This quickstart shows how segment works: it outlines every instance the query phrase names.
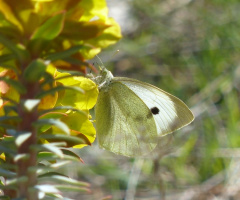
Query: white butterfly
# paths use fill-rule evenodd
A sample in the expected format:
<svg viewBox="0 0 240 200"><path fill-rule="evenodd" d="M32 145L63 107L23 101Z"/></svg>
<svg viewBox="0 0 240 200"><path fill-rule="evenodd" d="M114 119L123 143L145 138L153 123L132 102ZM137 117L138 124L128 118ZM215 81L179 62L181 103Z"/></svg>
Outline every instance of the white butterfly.
<svg viewBox="0 0 240 200"><path fill-rule="evenodd" d="M96 126L98 140L100 147L106 149L115 153L131 157L144 155L152 151L156 146L159 140L159 136L163 136L176 130L192 122L194 118L193 114L185 104L178 98L150 84L133 79L120 77L113 77L112 73L103 67L100 76L93 79L98 86L100 92L99 93L98 100L95 108Z"/></svg>

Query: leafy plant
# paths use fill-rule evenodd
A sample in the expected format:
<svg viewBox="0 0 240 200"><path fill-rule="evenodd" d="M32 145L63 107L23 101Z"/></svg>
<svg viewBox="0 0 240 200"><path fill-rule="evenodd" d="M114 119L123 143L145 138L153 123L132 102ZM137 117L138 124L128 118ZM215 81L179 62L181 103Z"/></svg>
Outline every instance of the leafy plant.
<svg viewBox="0 0 240 200"><path fill-rule="evenodd" d="M120 29L117 23L112 19L107 17L107 8L104 0L92 0L34 1L27 0L21 1L14 0L10 1L0 1L0 108L0 167L2 198L11 199L46 199L63 198L61 190L89 192L89 184L84 182L74 180L59 172L60 168L72 161L81 161L80 157L73 152L71 148L81 148L92 143L95 138L95 130L91 121L89 110L95 105L98 93L97 86L90 80L84 77L88 68L95 69L85 61L92 58L104 48L114 43L121 38Z"/></svg>

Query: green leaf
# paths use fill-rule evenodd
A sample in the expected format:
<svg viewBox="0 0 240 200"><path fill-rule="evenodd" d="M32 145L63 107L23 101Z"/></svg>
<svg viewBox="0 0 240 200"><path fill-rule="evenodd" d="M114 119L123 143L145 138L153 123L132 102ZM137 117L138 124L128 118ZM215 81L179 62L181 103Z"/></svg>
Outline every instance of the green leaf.
<svg viewBox="0 0 240 200"><path fill-rule="evenodd" d="M86 112L75 108L71 106L58 106L60 107L55 107L51 109L40 111L39 114L40 116L45 114L53 112L58 110L69 111L67 110L75 111L79 113L84 114L87 118L88 114L87 112L86 114Z"/></svg>
<svg viewBox="0 0 240 200"><path fill-rule="evenodd" d="M21 94L27 93L26 92L26 88L18 81L12 79L8 77L0 77L0 80L3 81L11 86L17 91Z"/></svg>
<svg viewBox="0 0 240 200"><path fill-rule="evenodd" d="M74 200L69 198L68 198L61 196L63 195L57 194L45 194L44 196L44 200L60 200L58 199L67 200Z"/></svg>
<svg viewBox="0 0 240 200"><path fill-rule="evenodd" d="M74 160L70 159L69 160L61 161L56 162L58 163L51 164L51 166L49 167L56 169L66 165L70 163L72 163L70 162ZM75 159L74 161L76 161Z"/></svg>
<svg viewBox="0 0 240 200"><path fill-rule="evenodd" d="M94 20L96 21L86 22L72 21L68 21L68 23L66 23L64 28L62 32L62 34L64 37L71 38L71 39L79 41L84 40L88 40L94 38L95 38L102 34L104 30L110 27L109 25L105 24L103 20Z"/></svg>
<svg viewBox="0 0 240 200"><path fill-rule="evenodd" d="M59 86L55 87L51 89L44 91L37 95L37 96L35 97L40 99L48 95L53 94L56 92L60 91L61 90L72 90L82 93L84 93L84 89L83 91L80 87L72 86Z"/></svg>
<svg viewBox="0 0 240 200"><path fill-rule="evenodd" d="M18 36L22 34L22 33L17 27L13 26L10 25L12 25L10 21L8 21L8 22L10 26L9 26L5 24L5 26L1 26L0 29L1 34L2 34L10 38L16 38L16 36ZM2 18L1 20L3 20ZM8 13L9 15L9 12Z"/></svg>
<svg viewBox="0 0 240 200"><path fill-rule="evenodd" d="M53 125L55 126L61 130L65 133L69 135L70 133L70 131L67 125L59 120L57 119L40 119L35 122L34 123L35 126Z"/></svg>
<svg viewBox="0 0 240 200"><path fill-rule="evenodd" d="M58 14L48 19L44 24L39 27L37 31L33 34L32 38L31 38L32 40L40 38L46 40L52 40L58 36L61 32L63 28L65 16L65 12Z"/></svg>
<svg viewBox="0 0 240 200"><path fill-rule="evenodd" d="M12 60L16 57L12 54L5 54L0 56L0 61L1 67L3 67L2 64L3 63L10 60ZM16 68L10 65L8 66L10 67L7 66L3 68L10 68L10 69L14 68L14 69Z"/></svg>
<svg viewBox="0 0 240 200"><path fill-rule="evenodd" d="M29 133L30 132L22 131L18 131L15 129L8 129L6 130L7 134L12 136L17 137L23 134ZM14 141L16 140L14 139L13 139Z"/></svg>
<svg viewBox="0 0 240 200"><path fill-rule="evenodd" d="M19 72L17 68L16 70L16 66L11 64L7 64L1 63L1 60L0 62L0 66L5 69L11 70L17 75L19 75Z"/></svg>
<svg viewBox="0 0 240 200"><path fill-rule="evenodd" d="M11 171L0 168L0 175L6 177L11 178L16 177L16 173L12 172Z"/></svg>
<svg viewBox="0 0 240 200"><path fill-rule="evenodd" d="M14 129L7 129L6 131L8 135L15 136L19 135L18 134L18 132Z"/></svg>
<svg viewBox="0 0 240 200"><path fill-rule="evenodd" d="M14 100L7 97L1 97L2 100L8 101L12 103L13 104L18 105L18 102Z"/></svg>
<svg viewBox="0 0 240 200"><path fill-rule="evenodd" d="M97 85L91 80L82 76L78 76L80 77L71 77L60 80L57 81L59 82L66 86L77 86L84 90L85 91L84 94L80 93L76 93L75 91L71 91L69 90L64 92L64 97L61 101L61 105L73 105L79 109L84 110L88 110L92 108L96 104L98 93ZM55 77L58 78L66 76L66 74L60 74Z"/></svg>
<svg viewBox="0 0 240 200"><path fill-rule="evenodd" d="M89 183L78 181L65 176L59 175L54 175L48 174L48 177L47 175L38 179L40 181L54 181L60 183L67 183L72 185L83 186L89 187L90 185Z"/></svg>
<svg viewBox="0 0 240 200"><path fill-rule="evenodd" d="M45 174L56 174L56 170L72 162L72 160L58 161L58 162L53 164L51 163L46 164L46 162L49 162L43 159L46 158L46 154L45 153L47 152L44 152L43 151L44 155L43 157L42 155L38 157L40 161L41 158L42 160L38 163L41 163L41 165L44 161L44 167L42 167L38 166L36 170L38 175L40 176L38 177L45 176ZM47 158L50 162L51 160L50 161L48 156ZM50 154L52 154L51 152Z"/></svg>
<svg viewBox="0 0 240 200"><path fill-rule="evenodd" d="M68 185L55 185L56 188L62 191L64 191L71 192L69 191L76 192L86 192L90 193L90 189L88 188L83 187L79 187Z"/></svg>
<svg viewBox="0 0 240 200"><path fill-rule="evenodd" d="M96 135L96 131L94 127L92 122L90 121L88 117L87 118L83 115L75 112L76 113L70 113L66 116L64 116L60 119L64 122L69 125L70 130L73 130L72 133L73 134L77 137L83 139L85 142L85 144L90 144L94 142ZM80 144L79 145L75 145L74 148L80 148L84 146ZM58 133L55 127L53 127L53 133Z"/></svg>
<svg viewBox="0 0 240 200"><path fill-rule="evenodd" d="M53 186L51 185L46 184L44 185L37 185L33 187L35 188L42 192L47 193L57 193L58 194L59 193L60 195L60 191Z"/></svg>
<svg viewBox="0 0 240 200"><path fill-rule="evenodd" d="M11 51L15 57L16 58L21 62L22 62L28 58L29 56L29 52L27 52L25 48L23 46L19 45L17 45L2 34L0 32L0 43Z"/></svg>
<svg viewBox="0 0 240 200"><path fill-rule="evenodd" d="M72 57L66 57L68 58L64 58L63 60L68 63L72 65L83 66L85 66L91 68L90 64L86 62L84 62L76 58ZM81 76L83 75L83 72L75 71L66 70L62 69L59 69L60 72L64 72L72 74L72 75Z"/></svg>
<svg viewBox="0 0 240 200"><path fill-rule="evenodd" d="M17 154L14 158L14 162L18 162L20 160L26 160L30 158L30 155L28 154Z"/></svg>
<svg viewBox="0 0 240 200"><path fill-rule="evenodd" d="M56 141L64 141L68 143L68 146L72 146L82 144L87 144L92 145L87 141L89 140L85 140L81 138L74 136L59 134L43 134L42 133L41 138L46 139L46 140L51 142Z"/></svg>
<svg viewBox="0 0 240 200"><path fill-rule="evenodd" d="M60 158L55 154L51 152L42 152L38 153L37 159L38 157L38 162L45 161L45 160L50 161L55 161L55 160Z"/></svg>
<svg viewBox="0 0 240 200"><path fill-rule="evenodd" d="M54 176L58 175L56 176L62 176L66 177L67 176L58 172L48 172L44 174L37 176L40 178L45 178Z"/></svg>
<svg viewBox="0 0 240 200"><path fill-rule="evenodd" d="M0 123L0 127L2 128L9 129L17 128L13 125L12 125L4 123Z"/></svg>
<svg viewBox="0 0 240 200"><path fill-rule="evenodd" d="M67 58L76 53L82 48L84 47L81 45L77 45L75 46L74 46L64 51L59 52L48 55L46 59L47 60L55 61L56 60L64 60L62 59Z"/></svg>
<svg viewBox="0 0 240 200"><path fill-rule="evenodd" d="M107 23L110 26L98 37L94 38L90 40L89 41L90 44L93 44L98 47L105 48L115 43L122 37L120 27L118 23L112 18L108 18Z"/></svg>
<svg viewBox="0 0 240 200"><path fill-rule="evenodd" d="M10 147L3 146L2 141L0 144L0 152L2 153L6 153L14 155L18 152L14 149L15 150L8 148Z"/></svg>
<svg viewBox="0 0 240 200"><path fill-rule="evenodd" d="M80 3L81 8L87 11L82 15L80 20L83 21L89 21L95 16L96 16L101 19L106 19L104 18L108 17L108 12L107 5L106 1L104 1L94 0L89 3L90 1L88 0L82 0Z"/></svg>
<svg viewBox="0 0 240 200"><path fill-rule="evenodd" d="M1 196L1 200L10 200L10 197L8 196Z"/></svg>
<svg viewBox="0 0 240 200"><path fill-rule="evenodd" d="M36 108L39 103L40 103L40 99L25 99L27 100L22 100L21 103L25 109L26 110L29 112L30 112L35 108Z"/></svg>
<svg viewBox="0 0 240 200"><path fill-rule="evenodd" d="M17 170L17 166L14 162L14 164L10 164L6 162L2 163L4 162L1 163L1 168L4 169L16 171Z"/></svg>
<svg viewBox="0 0 240 200"><path fill-rule="evenodd" d="M10 186L19 184L24 183L28 181L28 177L24 176L20 177L12 179L8 179L6 182L6 186Z"/></svg>
<svg viewBox="0 0 240 200"><path fill-rule="evenodd" d="M80 156L78 155L73 151L72 150L71 148L62 148L62 153L63 151L64 155L68 155L74 157L75 157L81 161L83 163L84 163Z"/></svg>
<svg viewBox="0 0 240 200"><path fill-rule="evenodd" d="M16 138L15 143L19 148L27 139L29 139L32 135L32 133L31 132L28 132L21 134Z"/></svg>
<svg viewBox="0 0 240 200"><path fill-rule="evenodd" d="M43 160L54 161L60 158L55 154L51 152L41 152L38 154L38 158L39 162ZM74 161L78 161L80 160L75 157L67 155L63 155L63 159L68 160ZM52 168L57 167L53 164L51 164L51 166Z"/></svg>
<svg viewBox="0 0 240 200"><path fill-rule="evenodd" d="M13 111L13 112L17 113L17 106L10 106L6 105L2 108L4 108L5 115L8 115L9 113Z"/></svg>
<svg viewBox="0 0 240 200"><path fill-rule="evenodd" d="M31 82L35 82L40 80L40 79L46 71L46 66L43 60L39 59L32 61L27 67L24 71L23 74L23 78L28 81Z"/></svg>
<svg viewBox="0 0 240 200"><path fill-rule="evenodd" d="M21 120L21 118L17 116L2 116L1 118L0 116L0 121L7 121L5 120L17 121Z"/></svg>
<svg viewBox="0 0 240 200"><path fill-rule="evenodd" d="M53 153L58 156L58 157L63 158L63 153L60 148L57 147L50 143L50 144L35 145L34 144L35 149L36 147L41 150L47 150Z"/></svg>
<svg viewBox="0 0 240 200"><path fill-rule="evenodd" d="M11 190L17 190L17 187L16 186L6 186L6 185L0 185L0 189L2 189L2 190L11 189ZM11 200L16 200L16 199L11 199ZM26 199L21 199L21 200L26 200ZM17 199L17 200L19 200Z"/></svg>
<svg viewBox="0 0 240 200"><path fill-rule="evenodd" d="M16 147L15 142L14 144L15 138L13 137L3 137L2 139L1 137L0 144L0 152L2 153L15 155L17 154Z"/></svg>

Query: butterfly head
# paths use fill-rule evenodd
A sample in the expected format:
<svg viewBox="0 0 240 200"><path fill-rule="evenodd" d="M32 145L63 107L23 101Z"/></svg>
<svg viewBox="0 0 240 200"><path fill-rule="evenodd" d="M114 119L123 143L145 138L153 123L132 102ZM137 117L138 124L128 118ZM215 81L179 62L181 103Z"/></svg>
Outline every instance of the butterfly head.
<svg viewBox="0 0 240 200"><path fill-rule="evenodd" d="M109 84L110 84L113 77L112 73L104 67L100 67L100 75L92 79L98 86L99 89L104 89L108 88Z"/></svg>

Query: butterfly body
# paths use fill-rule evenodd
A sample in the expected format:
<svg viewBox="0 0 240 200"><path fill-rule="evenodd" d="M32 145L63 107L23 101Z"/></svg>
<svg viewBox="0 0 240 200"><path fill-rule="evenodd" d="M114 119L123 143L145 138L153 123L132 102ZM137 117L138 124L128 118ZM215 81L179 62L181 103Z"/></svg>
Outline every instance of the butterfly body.
<svg viewBox="0 0 240 200"><path fill-rule="evenodd" d="M110 71L103 69L101 75L95 79L96 84L98 84L99 92L98 100L95 108L96 120L96 126L98 141L100 146L117 154L119 154L132 157L145 155L153 150L156 146L160 137L172 132L190 123L194 118L192 113L182 101L176 97L150 84L133 79L121 77L114 77Z"/></svg>

